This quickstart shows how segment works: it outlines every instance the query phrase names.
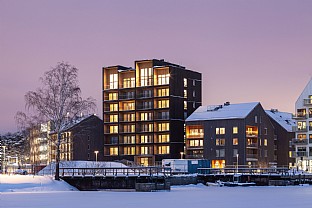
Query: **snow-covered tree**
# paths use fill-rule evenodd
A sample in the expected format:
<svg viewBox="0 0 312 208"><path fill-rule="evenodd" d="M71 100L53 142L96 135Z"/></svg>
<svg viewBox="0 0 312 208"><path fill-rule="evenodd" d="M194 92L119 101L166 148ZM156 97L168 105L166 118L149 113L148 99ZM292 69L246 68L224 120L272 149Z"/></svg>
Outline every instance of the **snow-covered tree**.
<svg viewBox="0 0 312 208"><path fill-rule="evenodd" d="M30 91L26 93L25 98L27 113L32 113L32 116L25 116L22 112L18 112L16 117L19 123L25 122L23 120L28 120L30 124L37 123L50 121L53 125L53 131L57 134L56 151L56 168L55 179L59 181L59 171L60 153L61 135L62 129L68 121L69 118L74 118L83 113L90 113L90 111L95 109L95 100L89 96L87 99L82 99L81 94L81 90L78 85L78 69L68 63L60 62L50 70L44 73L44 75L40 79L42 86L35 91Z"/></svg>

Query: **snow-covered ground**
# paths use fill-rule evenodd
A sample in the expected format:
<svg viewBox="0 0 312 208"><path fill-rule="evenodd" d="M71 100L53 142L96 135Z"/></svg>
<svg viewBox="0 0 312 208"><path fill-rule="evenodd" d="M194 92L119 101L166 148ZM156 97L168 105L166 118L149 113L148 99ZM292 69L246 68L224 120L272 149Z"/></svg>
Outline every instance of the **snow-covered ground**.
<svg viewBox="0 0 312 208"><path fill-rule="evenodd" d="M2 192L10 188L2 188L11 184L16 184L21 177L33 177L31 176L20 176L15 179L11 178L12 182L3 182L11 176L4 177L0 176L1 181L0 188L0 207L7 208L86 208L110 207L119 208L139 208L143 207L156 208L163 207L179 208L208 207L217 208L221 207L240 208L262 208L281 207L285 208L302 207L311 207L312 201L312 186L265 187L209 187L202 185L174 186L170 191L144 193L140 192L90 192L68 191L71 187L61 182L58 183L47 178L40 178L36 175L33 182L37 185L40 180L42 185L35 187L42 187L42 189L33 188L25 189L27 187L32 186L30 182L15 187L13 192ZM27 190L29 192L17 192ZM65 189L62 190L61 186ZM59 186L58 184L64 184Z"/></svg>

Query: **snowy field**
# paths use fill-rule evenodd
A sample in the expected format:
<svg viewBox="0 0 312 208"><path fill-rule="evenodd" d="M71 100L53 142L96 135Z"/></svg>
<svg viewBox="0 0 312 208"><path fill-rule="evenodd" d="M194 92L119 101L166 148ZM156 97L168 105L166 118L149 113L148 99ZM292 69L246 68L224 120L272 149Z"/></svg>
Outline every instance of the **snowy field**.
<svg viewBox="0 0 312 208"><path fill-rule="evenodd" d="M21 178L14 179L16 176L0 176L0 207L7 208L77 208L95 208L102 207L125 208L163 208L167 207L178 208L210 207L215 208L223 207L238 208L260 208L281 207L285 208L302 207L308 208L312 206L312 186L267 187L209 187L202 185L176 186L172 187L171 191L145 193L139 192L109 192L105 191L93 192L85 192L73 191L73 188L62 182L55 182L49 178L36 176L30 179L33 176L18 176L21 177L29 177L24 180ZM23 182L28 181L28 183Z"/></svg>

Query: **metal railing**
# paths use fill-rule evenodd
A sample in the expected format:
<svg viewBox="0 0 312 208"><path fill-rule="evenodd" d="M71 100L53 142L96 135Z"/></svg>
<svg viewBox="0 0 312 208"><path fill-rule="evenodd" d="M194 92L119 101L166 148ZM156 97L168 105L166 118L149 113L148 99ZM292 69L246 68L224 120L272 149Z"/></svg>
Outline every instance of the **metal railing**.
<svg viewBox="0 0 312 208"><path fill-rule="evenodd" d="M232 167L234 168L198 168L198 174L200 175L219 174L231 174L238 173L257 174L284 174L288 173L288 168L246 168L238 168Z"/></svg>

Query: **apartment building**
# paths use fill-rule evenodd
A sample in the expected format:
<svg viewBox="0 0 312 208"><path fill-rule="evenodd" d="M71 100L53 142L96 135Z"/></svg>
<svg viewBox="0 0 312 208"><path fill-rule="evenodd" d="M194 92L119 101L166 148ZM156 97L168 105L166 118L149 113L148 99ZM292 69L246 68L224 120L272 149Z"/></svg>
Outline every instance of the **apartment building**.
<svg viewBox="0 0 312 208"><path fill-rule="evenodd" d="M104 154L105 160L126 160L138 165L151 165L160 164L162 159L173 158L180 158L180 153L184 151L184 124L185 120L195 109L201 105L202 99L201 89L202 85L200 73L186 69L185 67L162 60L153 59L151 60L145 60L135 61L134 68L117 65L103 68L103 109L104 131Z"/></svg>
<svg viewBox="0 0 312 208"><path fill-rule="evenodd" d="M186 157L190 159L197 158L210 159L212 168L221 168L239 165L239 167L269 167L277 164L274 160L274 129L272 123L259 102L234 104L227 102L223 105L207 106L201 106L192 114L186 120Z"/></svg>
<svg viewBox="0 0 312 208"><path fill-rule="evenodd" d="M312 172L312 78L306 86L297 100L295 104L295 110L296 112L293 118L296 120L296 126L293 130L297 133L294 141L296 145L296 161L298 169L310 172Z"/></svg>

